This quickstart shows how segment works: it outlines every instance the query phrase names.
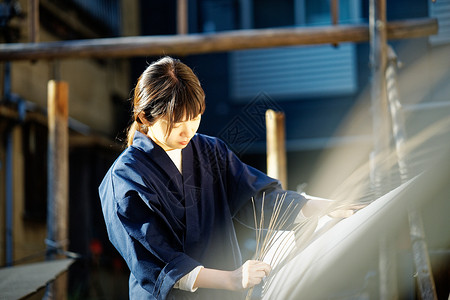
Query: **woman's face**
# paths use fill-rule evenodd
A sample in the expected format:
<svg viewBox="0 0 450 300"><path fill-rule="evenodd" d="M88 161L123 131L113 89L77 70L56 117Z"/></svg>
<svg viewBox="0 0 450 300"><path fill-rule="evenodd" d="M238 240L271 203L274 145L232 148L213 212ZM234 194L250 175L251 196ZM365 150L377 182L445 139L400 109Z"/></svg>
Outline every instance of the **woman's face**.
<svg viewBox="0 0 450 300"><path fill-rule="evenodd" d="M200 114L193 119L187 120L174 124L172 131L167 136L166 134L168 126L168 122L167 119L163 118L158 119L153 125L149 126L147 135L156 143L160 146L166 151L177 149L182 149L186 147L191 139L197 131L200 124L201 118Z"/></svg>

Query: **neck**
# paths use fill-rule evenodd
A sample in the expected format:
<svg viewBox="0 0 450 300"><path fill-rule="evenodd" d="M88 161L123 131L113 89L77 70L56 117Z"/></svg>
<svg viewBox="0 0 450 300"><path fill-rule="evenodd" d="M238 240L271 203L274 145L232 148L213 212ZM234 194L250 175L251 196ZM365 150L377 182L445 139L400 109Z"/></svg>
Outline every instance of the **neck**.
<svg viewBox="0 0 450 300"><path fill-rule="evenodd" d="M148 130L147 135L149 138L159 146L165 151L175 150L173 149L175 148L171 148L166 145L155 138L152 133L151 130Z"/></svg>

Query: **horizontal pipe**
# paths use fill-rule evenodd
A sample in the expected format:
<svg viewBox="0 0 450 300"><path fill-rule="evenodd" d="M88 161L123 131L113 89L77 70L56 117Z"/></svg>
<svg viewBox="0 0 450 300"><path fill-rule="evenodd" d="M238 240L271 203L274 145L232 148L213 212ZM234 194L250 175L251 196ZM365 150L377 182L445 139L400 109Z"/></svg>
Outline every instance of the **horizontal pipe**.
<svg viewBox="0 0 450 300"><path fill-rule="evenodd" d="M140 36L51 42L3 44L0 45L0 61L78 58L110 58L169 55L187 55L247 49L301 45L334 44L346 42L364 42L369 40L369 30L368 25L347 25L273 29L262 29L227 31L209 34L168 35L162 36ZM423 18L391 22L387 24L387 33L388 39L401 39L423 37L436 34L438 30L437 19Z"/></svg>

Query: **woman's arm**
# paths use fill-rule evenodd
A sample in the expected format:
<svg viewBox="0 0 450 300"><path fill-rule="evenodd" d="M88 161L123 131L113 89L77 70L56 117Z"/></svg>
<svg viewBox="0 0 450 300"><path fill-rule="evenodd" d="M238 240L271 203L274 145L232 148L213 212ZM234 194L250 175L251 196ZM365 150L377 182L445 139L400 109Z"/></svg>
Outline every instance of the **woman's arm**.
<svg viewBox="0 0 450 300"><path fill-rule="evenodd" d="M302 207L301 212L305 217L310 217L314 215L317 215L326 211L333 202L333 200L323 198L315 197L302 193L303 196L308 200L304 206ZM348 207L344 208L335 209L327 214L333 218L345 218L349 217L353 214L355 210L361 209L365 205L348 205Z"/></svg>
<svg viewBox="0 0 450 300"><path fill-rule="evenodd" d="M310 217L318 214L325 211L332 202L332 200L322 198L314 197L305 194L301 194L308 200L306 203L302 208L301 211L305 217Z"/></svg>
<svg viewBox="0 0 450 300"><path fill-rule="evenodd" d="M262 279L270 273L271 267L267 264L263 262L254 260L248 260L239 268L233 271L225 271L205 268L201 269L194 284L194 288L207 288L231 290L237 291L250 288L260 283Z"/></svg>

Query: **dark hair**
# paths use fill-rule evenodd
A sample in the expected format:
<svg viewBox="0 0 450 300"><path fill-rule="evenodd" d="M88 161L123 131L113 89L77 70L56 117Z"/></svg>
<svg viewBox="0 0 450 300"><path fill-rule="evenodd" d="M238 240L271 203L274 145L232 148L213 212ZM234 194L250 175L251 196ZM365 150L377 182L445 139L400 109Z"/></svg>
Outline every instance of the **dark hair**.
<svg viewBox="0 0 450 300"><path fill-rule="evenodd" d="M147 126L143 124L140 118L143 115L148 122L152 124L161 117L166 117L168 121L167 136L172 131L174 124L182 121L191 119L203 113L205 109L205 95L203 90L197 77L190 68L179 60L169 57L164 57L149 65L139 78L134 91L133 108L133 122L128 131L127 146L131 146L136 130L146 134L148 130Z"/></svg>

